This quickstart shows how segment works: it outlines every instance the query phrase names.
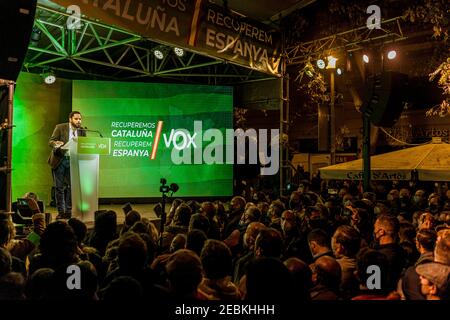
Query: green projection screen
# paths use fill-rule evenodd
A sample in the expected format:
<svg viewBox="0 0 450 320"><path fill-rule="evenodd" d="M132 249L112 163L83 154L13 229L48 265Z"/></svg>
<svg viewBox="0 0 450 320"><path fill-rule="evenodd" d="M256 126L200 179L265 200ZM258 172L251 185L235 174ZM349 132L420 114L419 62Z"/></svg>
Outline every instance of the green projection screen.
<svg viewBox="0 0 450 320"><path fill-rule="evenodd" d="M72 82L69 80L59 79L51 86L44 84L41 75L21 72L17 82L14 98L14 114L13 145L13 168L12 175L13 201L22 196L27 192L35 192L44 203L49 203L51 198L51 191L53 183L51 169L46 161L52 149L48 146L48 141L56 124L67 121L71 108L71 100Z"/></svg>
<svg viewBox="0 0 450 320"><path fill-rule="evenodd" d="M160 178L166 178L168 183L177 183L181 189L174 195L181 197L232 196L233 167L223 161L211 161L203 159L203 150L214 156L225 149L225 143L212 138L208 140L203 137L203 132L209 129L216 129L223 133L228 128L232 128L233 91L231 87L168 84L128 83L96 81L74 81L72 109L82 112L82 125L91 130L97 130L105 137L111 138L111 155L100 157L100 177L99 198L127 198L160 197ZM88 136L96 136L95 132L87 132ZM214 144L217 148L212 152L210 144ZM159 137L156 132L161 128Z"/></svg>

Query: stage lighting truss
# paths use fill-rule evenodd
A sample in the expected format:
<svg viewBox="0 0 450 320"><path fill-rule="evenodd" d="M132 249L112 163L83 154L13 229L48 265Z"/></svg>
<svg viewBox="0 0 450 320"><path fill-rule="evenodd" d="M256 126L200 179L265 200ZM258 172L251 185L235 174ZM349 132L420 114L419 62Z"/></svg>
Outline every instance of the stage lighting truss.
<svg viewBox="0 0 450 320"><path fill-rule="evenodd" d="M393 41L397 42L407 39L402 30L403 17L399 16L394 18L382 21L382 28L375 32L368 29L365 25L360 27L331 35L323 38L297 44L286 49L286 53L287 65L291 66L304 63L310 58L317 59L323 51L336 52L343 50L350 52L362 50L369 44L375 41L383 43L387 42L391 43Z"/></svg>

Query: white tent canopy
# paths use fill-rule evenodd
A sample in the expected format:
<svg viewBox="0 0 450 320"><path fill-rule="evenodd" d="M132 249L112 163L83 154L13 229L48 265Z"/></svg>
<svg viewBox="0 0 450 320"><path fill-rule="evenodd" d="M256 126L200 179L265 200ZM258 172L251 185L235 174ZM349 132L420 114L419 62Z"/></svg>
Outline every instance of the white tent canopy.
<svg viewBox="0 0 450 320"><path fill-rule="evenodd" d="M417 175L418 180L425 181L450 181L450 144L437 143L435 144L428 144L374 156L371 157L371 180L411 180L414 173ZM363 163L362 159L352 161L325 167L320 169L320 178L325 179L350 180L363 180Z"/></svg>

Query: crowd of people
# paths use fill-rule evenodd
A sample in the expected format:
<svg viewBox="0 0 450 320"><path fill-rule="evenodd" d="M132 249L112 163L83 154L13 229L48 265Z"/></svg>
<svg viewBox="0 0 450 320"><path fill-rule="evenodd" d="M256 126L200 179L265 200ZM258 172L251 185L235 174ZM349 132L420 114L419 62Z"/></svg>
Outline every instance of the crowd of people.
<svg viewBox="0 0 450 320"><path fill-rule="evenodd" d="M288 195L273 200L265 192L251 190L235 196L229 202L213 201L199 202L174 199L168 211L164 231L161 235L157 225L133 209L127 213L123 224L118 225L116 212L109 210L96 212L94 230L89 230L83 222L75 218L57 220L46 225L44 214L36 213L32 216L33 229L26 237L17 237L10 215L0 214L0 300L94 300L117 301L144 299L156 303L166 301L191 300L250 301L372 300L448 300L450 296L450 190L441 187L437 192L397 185L389 188L382 184L373 186L374 192L360 192L353 182L334 183L332 187L314 191L308 181L303 182ZM75 289L68 285L68 266L75 266L81 271L81 285Z"/></svg>

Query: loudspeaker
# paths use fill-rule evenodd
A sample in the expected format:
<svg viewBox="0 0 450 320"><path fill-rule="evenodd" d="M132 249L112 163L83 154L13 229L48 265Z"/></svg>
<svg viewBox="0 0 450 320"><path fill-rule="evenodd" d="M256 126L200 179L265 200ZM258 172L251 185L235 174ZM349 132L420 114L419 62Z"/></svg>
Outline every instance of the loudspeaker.
<svg viewBox="0 0 450 320"><path fill-rule="evenodd" d="M26 54L30 39L36 10L37 0L15 0L11 1L0 1L0 45L2 49L0 51L0 79L16 81L20 72Z"/></svg>
<svg viewBox="0 0 450 320"><path fill-rule="evenodd" d="M376 126L385 127L392 127L397 121L402 113L406 96L408 85L408 76L400 73L389 71L369 77L367 89L363 105L361 111L365 113L369 117L371 122Z"/></svg>

